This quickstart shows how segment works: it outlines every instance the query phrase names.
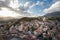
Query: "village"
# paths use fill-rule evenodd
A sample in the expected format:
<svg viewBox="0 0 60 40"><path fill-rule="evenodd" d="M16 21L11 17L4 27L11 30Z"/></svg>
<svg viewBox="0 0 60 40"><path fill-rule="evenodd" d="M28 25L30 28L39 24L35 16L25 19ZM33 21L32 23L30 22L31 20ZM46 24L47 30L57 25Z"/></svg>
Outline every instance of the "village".
<svg viewBox="0 0 60 40"><path fill-rule="evenodd" d="M35 19L29 21L27 20L28 21L23 20L16 22L16 25L14 22L14 24L10 26L8 30L6 30L6 26L2 25L0 25L0 40L59 40L60 38L60 22L59 22L56 20L53 21L51 20L46 19L48 18L42 17L42 21ZM8 24L12 24L10 21Z"/></svg>

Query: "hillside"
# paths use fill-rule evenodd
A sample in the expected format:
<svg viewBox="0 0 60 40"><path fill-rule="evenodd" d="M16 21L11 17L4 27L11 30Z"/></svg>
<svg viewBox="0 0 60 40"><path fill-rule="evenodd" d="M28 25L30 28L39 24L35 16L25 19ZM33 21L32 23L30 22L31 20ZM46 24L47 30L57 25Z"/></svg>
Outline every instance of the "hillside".
<svg viewBox="0 0 60 40"><path fill-rule="evenodd" d="M60 12L52 12L54 13L49 13L43 16L46 16L47 18L54 17L60 17Z"/></svg>

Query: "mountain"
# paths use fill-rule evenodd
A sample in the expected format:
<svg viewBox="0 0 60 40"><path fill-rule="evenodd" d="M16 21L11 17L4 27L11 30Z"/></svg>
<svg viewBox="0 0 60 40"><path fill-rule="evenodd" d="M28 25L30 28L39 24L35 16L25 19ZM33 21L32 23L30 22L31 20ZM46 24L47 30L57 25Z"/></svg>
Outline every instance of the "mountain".
<svg viewBox="0 0 60 40"><path fill-rule="evenodd" d="M26 21L37 20L41 20L37 17L24 17L20 19L17 20L22 21Z"/></svg>
<svg viewBox="0 0 60 40"><path fill-rule="evenodd" d="M44 16L48 18L53 17L60 17L60 12L52 12L54 13L49 13L45 15Z"/></svg>
<svg viewBox="0 0 60 40"><path fill-rule="evenodd" d="M18 18L10 17L1 17L0 15L0 22L3 21L7 21L16 20L21 18L23 17Z"/></svg>

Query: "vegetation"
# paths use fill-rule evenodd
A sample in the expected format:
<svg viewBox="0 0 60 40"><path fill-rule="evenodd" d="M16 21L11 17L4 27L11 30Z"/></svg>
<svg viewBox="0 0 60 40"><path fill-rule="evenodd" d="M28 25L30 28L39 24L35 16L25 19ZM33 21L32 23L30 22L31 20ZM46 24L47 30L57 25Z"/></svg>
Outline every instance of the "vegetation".
<svg viewBox="0 0 60 40"><path fill-rule="evenodd" d="M47 19L51 20L56 20L60 21L60 17L51 17Z"/></svg>

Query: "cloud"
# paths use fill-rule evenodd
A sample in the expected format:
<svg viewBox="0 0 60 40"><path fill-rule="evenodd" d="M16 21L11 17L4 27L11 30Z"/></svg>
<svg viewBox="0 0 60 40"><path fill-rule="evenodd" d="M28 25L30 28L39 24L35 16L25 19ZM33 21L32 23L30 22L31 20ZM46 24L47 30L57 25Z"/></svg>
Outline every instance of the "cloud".
<svg viewBox="0 0 60 40"><path fill-rule="evenodd" d="M23 11L31 14L34 13L29 10L25 11Z"/></svg>
<svg viewBox="0 0 60 40"><path fill-rule="evenodd" d="M56 1L60 1L60 0L54 0Z"/></svg>
<svg viewBox="0 0 60 40"><path fill-rule="evenodd" d="M18 0L0 0L0 9L2 9L2 10L0 10L0 15L2 15L3 16L4 13L4 16L11 16L12 17L13 15L15 15L14 17L17 15L19 16L20 15L20 16L25 16L25 17L28 17L32 15L32 12L28 11L29 9L35 6L38 5L39 6L44 4L43 2L39 2L38 0L35 4L34 2L28 1L23 4L22 3L19 3L19 1ZM5 11L7 12L5 13ZM2 12L3 14L1 14ZM15 14L12 14L15 13ZM2 8L3 8L3 9ZM10 13L11 13L11 14ZM8 15L7 15L8 14ZM18 15L19 14L19 15Z"/></svg>
<svg viewBox="0 0 60 40"><path fill-rule="evenodd" d="M55 2L54 4L52 4L50 8L44 9L44 12L47 13L55 12L60 11L60 1Z"/></svg>
<svg viewBox="0 0 60 40"><path fill-rule="evenodd" d="M43 2L37 1L36 3L29 1L28 1L24 4L20 3L20 9L25 12L30 13L30 15L34 15L33 12L29 11L29 9L37 5L40 6L44 6L46 4Z"/></svg>
<svg viewBox="0 0 60 40"><path fill-rule="evenodd" d="M26 2L24 5L25 8L29 8L33 3L31 2Z"/></svg>
<svg viewBox="0 0 60 40"><path fill-rule="evenodd" d="M20 4L19 4L18 0L4 0L2 1L0 0L0 10L1 8L0 13L0 17L14 17L15 18L26 17L30 16L30 14L26 12L23 12L20 8L19 10L20 5L23 6ZM18 9L18 10L17 11L17 9Z"/></svg>
<svg viewBox="0 0 60 40"><path fill-rule="evenodd" d="M20 3L20 7L19 7L22 11L26 11L33 7L34 3L30 1L26 2L24 4Z"/></svg>
<svg viewBox="0 0 60 40"><path fill-rule="evenodd" d="M40 6L44 6L46 4L43 2L37 1L36 3L29 1L25 2L24 4L20 3L20 9L24 11L28 10L33 7L37 5Z"/></svg>
<svg viewBox="0 0 60 40"><path fill-rule="evenodd" d="M53 0L53 2L55 2L60 1L60 0Z"/></svg>
<svg viewBox="0 0 60 40"><path fill-rule="evenodd" d="M0 16L5 17L11 17L16 18L22 15L16 13L16 12L9 10L11 9L6 8L2 8L2 10L0 12Z"/></svg>
<svg viewBox="0 0 60 40"><path fill-rule="evenodd" d="M6 1L4 0L0 0L1 1Z"/></svg>
<svg viewBox="0 0 60 40"><path fill-rule="evenodd" d="M44 6L46 4L43 2L37 1L37 2L32 4L30 7L31 8L37 5L40 6Z"/></svg>
<svg viewBox="0 0 60 40"><path fill-rule="evenodd" d="M9 0L0 0L0 7L4 7L8 6L9 2Z"/></svg>
<svg viewBox="0 0 60 40"><path fill-rule="evenodd" d="M40 6L44 6L46 4L43 2L37 1L36 5Z"/></svg>
<svg viewBox="0 0 60 40"><path fill-rule="evenodd" d="M28 13L30 13L31 18L32 17L39 16L39 14L35 15L37 14L33 14L33 12L29 11L29 9L37 5L40 6L44 6L46 4L43 2L37 1L36 3L29 1L24 4L20 4L20 9L25 12Z"/></svg>
<svg viewBox="0 0 60 40"><path fill-rule="evenodd" d="M17 0L10 0L10 2L9 6L12 7L12 8L17 10L19 7L19 1Z"/></svg>

